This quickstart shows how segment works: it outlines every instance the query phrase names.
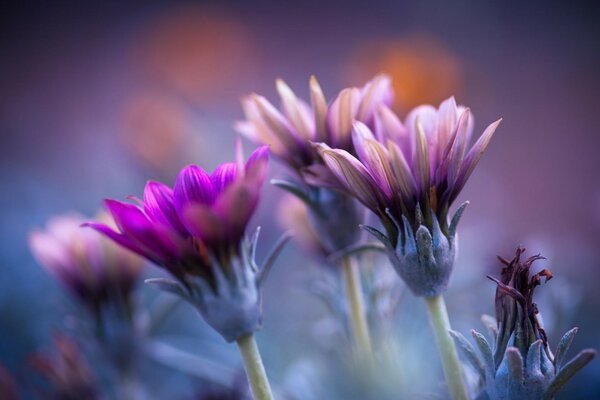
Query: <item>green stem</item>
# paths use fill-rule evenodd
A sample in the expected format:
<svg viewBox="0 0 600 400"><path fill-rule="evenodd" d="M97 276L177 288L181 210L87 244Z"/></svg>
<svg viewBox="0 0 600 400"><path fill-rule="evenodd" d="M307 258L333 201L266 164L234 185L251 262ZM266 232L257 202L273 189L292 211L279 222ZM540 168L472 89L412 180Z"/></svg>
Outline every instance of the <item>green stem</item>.
<svg viewBox="0 0 600 400"><path fill-rule="evenodd" d="M455 344L449 333L451 327L444 299L441 295L433 297L425 298L428 309L430 320L435 334L437 346L441 357L444 372L448 385L452 400L468 400L467 390L464 383L462 372L462 366L459 360Z"/></svg>
<svg viewBox="0 0 600 400"><path fill-rule="evenodd" d="M344 258L342 267L346 294L348 305L350 309L352 329L356 347L361 356L367 358L372 358L372 349L368 325L366 317L360 273L356 261L353 257L349 256Z"/></svg>
<svg viewBox="0 0 600 400"><path fill-rule="evenodd" d="M236 340L241 353L254 400L273 400L273 397L270 386L261 358L255 339L253 334L247 334Z"/></svg>

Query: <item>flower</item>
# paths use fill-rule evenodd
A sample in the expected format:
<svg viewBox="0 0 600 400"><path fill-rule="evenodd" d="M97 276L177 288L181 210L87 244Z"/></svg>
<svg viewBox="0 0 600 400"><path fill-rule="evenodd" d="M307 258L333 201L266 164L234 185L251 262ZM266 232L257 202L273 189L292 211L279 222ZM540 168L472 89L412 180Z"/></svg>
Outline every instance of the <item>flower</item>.
<svg viewBox="0 0 600 400"><path fill-rule="evenodd" d="M428 105L418 107L409 113L404 123L385 106L380 106L375 114L373 130L363 123L355 121L352 135L356 156L343 149L335 149L324 143L316 145L324 162L337 179L340 188L353 196L379 216L388 236L370 227L366 228L384 242L388 248L391 259L398 272L415 294L422 296L435 296L446 288L454 260L455 250L454 238L456 226L465 206L460 208L448 225L448 211L467 181L488 145L500 121L490 124L469 151L468 146L473 130L473 123L470 110L457 105L452 97L442 103L438 109Z"/></svg>
<svg viewBox="0 0 600 400"><path fill-rule="evenodd" d="M143 201L138 199L139 206L109 199L105 202L117 225L118 231L102 223L87 223L93 228L101 232L123 246L143 256L169 271L178 281L163 279L154 279L146 281L164 290L175 293L184 298L198 308L206 321L229 341L233 341L242 335L257 330L261 323L261 297L259 287L265 278L273 258L269 258L261 270L255 265L254 256L257 234L251 242L243 240L246 227L257 206L261 187L266 176L268 160L268 146L262 146L253 152L245 164L239 147L237 162L221 164L210 175L197 165L190 165L181 170L172 189L163 183L150 181L145 188Z"/></svg>
<svg viewBox="0 0 600 400"><path fill-rule="evenodd" d="M45 230L33 230L29 235L29 243L31 251L40 264L63 284L78 300L96 312L103 305L109 303L129 302L129 298L143 267L143 260L136 255L116 245L97 233L86 229L82 229L81 225L85 220L82 216L75 214L68 214L55 217L49 220ZM98 218L109 223L107 214L100 214Z"/></svg>
<svg viewBox="0 0 600 400"><path fill-rule="evenodd" d="M554 353L550 350L546 334L538 318L539 310L533 299L535 288L541 284L543 277L545 282L552 278L552 274L548 269L544 269L530 276L531 267L534 262L544 258L539 255L530 257L523 262L520 258L526 249L519 247L514 258L509 261L498 256L504 266L499 280L489 276L497 285L495 300L496 322L490 317L485 318L494 341L492 348L483 335L473 330L472 334L480 351L481 358L469 342L460 333L453 331L449 332L479 375L487 395L491 400L504 399L552 399L567 381L595 357L596 352L590 348L583 351L566 363L566 355L577 331L576 327L566 333L560 341Z"/></svg>
<svg viewBox="0 0 600 400"><path fill-rule="evenodd" d="M318 153L309 142L324 142L331 146L352 151L351 129L353 120L362 121L369 125L373 123L375 111L380 104L390 104L393 98L393 94L389 78L385 75L378 75L361 88L353 87L342 90L329 106L317 80L313 75L309 83L311 102L310 106L296 96L283 80L277 80L276 84L281 100L280 111L261 95L253 94L241 100L246 120L236 124L236 129L247 138L257 143L271 145L273 154L302 176L307 168L313 167L311 174L318 174L321 161Z"/></svg>
<svg viewBox="0 0 600 400"><path fill-rule="evenodd" d="M365 215L352 198L335 190L338 185L335 178L324 165L318 152L311 142L318 141L354 152L351 136L352 121L359 120L371 125L374 123L375 111L380 104L391 104L393 95L389 78L385 75L378 75L361 88L354 87L343 89L329 106L314 75L310 80L311 106L295 96L293 91L281 80L277 80L277 89L281 98L281 110L277 109L263 97L255 94L248 96L242 100L246 121L237 123L236 127L239 132L254 142L270 144L275 156L284 162L298 175L300 182L293 182L285 180L276 180L272 182L302 199L310 209L309 217L313 229L321 239L323 248L329 253L337 252L356 244L360 238L359 224Z"/></svg>

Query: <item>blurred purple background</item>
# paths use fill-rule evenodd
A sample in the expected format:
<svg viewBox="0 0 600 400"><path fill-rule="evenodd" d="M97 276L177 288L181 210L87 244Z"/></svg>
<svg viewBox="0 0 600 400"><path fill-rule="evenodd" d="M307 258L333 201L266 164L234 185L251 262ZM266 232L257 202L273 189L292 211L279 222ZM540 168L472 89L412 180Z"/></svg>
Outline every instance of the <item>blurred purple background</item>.
<svg viewBox="0 0 600 400"><path fill-rule="evenodd" d="M597 126L600 92L600 2L467 2L422 1L409 3L388 0L379 2L269 1L171 2L140 3L128 2L15 3L1 6L0 44L0 174L3 186L1 199L0 360L11 369L18 369L25 355L50 340L48 333L60 320L60 289L33 261L26 244L27 232L54 214L76 209L91 216L101 205L101 198L140 194L146 178L162 179L171 183L178 169L191 161L209 169L233 156L233 122L242 117L239 97L254 91L276 100L274 80L280 76L304 98L308 95L308 77L315 73L329 98L344 86L361 84L380 70L393 76L399 114L422 102L437 104L451 94L474 111L477 133L498 117L505 118L482 162L461 197L472 201L461 228L461 253L451 292L451 311L464 313L453 318L463 332L474 326L480 312L493 313L493 286L484 275L497 272L496 253L509 257L518 243L545 255L556 276L542 292L565 292L559 304L567 318L551 335L551 341L573 324L581 328L573 347L600 347L599 293L600 243L600 137ZM305 293L286 294L303 283L302 256L294 263L279 262L267 287L264 343L281 344L315 306ZM597 360L569 385L565 399L600 397L600 364ZM281 230L270 211L277 203L281 193L271 187L264 189L264 199L254 223L265 226L265 244L274 239ZM266 349L265 362L286 364L275 348ZM273 162L270 176L280 176L285 172ZM472 293L460 293L468 284L481 287Z"/></svg>

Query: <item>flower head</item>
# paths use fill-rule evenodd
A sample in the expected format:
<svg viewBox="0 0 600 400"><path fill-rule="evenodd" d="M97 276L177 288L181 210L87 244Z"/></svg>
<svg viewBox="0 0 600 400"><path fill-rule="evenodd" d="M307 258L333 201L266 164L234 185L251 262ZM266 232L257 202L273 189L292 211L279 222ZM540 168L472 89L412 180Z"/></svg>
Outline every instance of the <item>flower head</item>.
<svg viewBox="0 0 600 400"><path fill-rule="evenodd" d="M502 399L551 399L571 377L595 357L596 353L593 349L582 350L573 360L565 363L566 354L577 331L575 327L564 335L554 353L550 350L547 336L538 318L539 310L532 298L536 287L552 278L552 273L546 268L532 275L530 270L534 262L544 258L539 255L533 256L522 262L521 257L525 250L519 247L514 258L510 261L499 257L503 266L500 279L488 277L497 283L495 301L496 321L489 321L488 326L494 340L492 347L479 332L471 331L481 354L480 358L464 336L457 332L451 331L453 337L479 375L484 384L485 391L491 400ZM490 316L486 320L494 320Z"/></svg>
<svg viewBox="0 0 600 400"><path fill-rule="evenodd" d="M240 254L241 242L247 225L257 205L268 162L268 148L264 146L255 151L245 164L241 159L234 163L221 164L210 175L197 165L189 165L181 170L173 188L159 182L149 181L144 190L143 200L138 200L138 205L108 199L105 203L117 226L116 230L104 223L88 223L91 227L105 234L116 242L165 268L174 275L184 281L190 276L207 276L210 272L208 265L212 256L225 264L232 257Z"/></svg>
<svg viewBox="0 0 600 400"><path fill-rule="evenodd" d="M317 179L326 182L326 178L319 175L327 170L320 168L322 164L319 155L310 142L323 142L333 147L345 149L352 152L353 146L351 137L352 123L356 120L372 125L374 121L375 111L380 104L391 104L393 96L389 78L380 74L361 88L353 87L342 90L334 100L328 105L322 90L316 78L311 76L309 84L311 103L310 105L297 97L284 81L278 80L276 85L281 99L281 108L278 109L262 96L253 94L241 100L246 120L236 124L237 130L251 140L258 143L271 145L273 154L302 176L310 170L310 176L317 175Z"/></svg>
<svg viewBox="0 0 600 400"><path fill-rule="evenodd" d="M159 182L148 182L139 206L107 199L106 203L119 229L114 230L104 224L98 223L88 224L122 245L149 259L170 272L178 281L166 279L151 279L146 282L182 297L196 307L207 322L228 341L232 341L259 328L262 321L262 300L260 288L276 255L284 242L280 242L262 268L258 268L254 260L257 235L251 241L245 240L246 227L257 206L261 187L266 176L268 160L268 149L265 145L254 151L246 163L242 160L240 147L237 162L221 164L210 175L198 166L191 165L180 171L173 189Z"/></svg>
<svg viewBox="0 0 600 400"><path fill-rule="evenodd" d="M337 179L339 188L349 193L378 215L386 230L387 236L375 232L393 252L392 260L398 271L416 295L431 296L438 294L446 288L454 259L454 239L455 231L462 209L455 216L449 225L448 211L480 159L500 121L490 124L473 146L468 148L473 129L472 115L468 109L456 105L453 97L442 103L438 109L431 106L420 106L409 113L404 123L385 106L379 106L374 118L374 130L359 121L353 124L353 140L356 157L344 149L336 149L322 143L317 146L324 162Z"/></svg>
<svg viewBox="0 0 600 400"><path fill-rule="evenodd" d="M55 217L48 221L46 230L33 230L29 236L29 244L33 254L40 264L54 276L81 302L95 311L102 305L108 302L119 301L127 302L143 267L143 260L133 253L118 246L97 233L86 229L82 229L81 225L86 219L76 214L69 214ZM109 223L107 214L100 214L98 218Z"/></svg>

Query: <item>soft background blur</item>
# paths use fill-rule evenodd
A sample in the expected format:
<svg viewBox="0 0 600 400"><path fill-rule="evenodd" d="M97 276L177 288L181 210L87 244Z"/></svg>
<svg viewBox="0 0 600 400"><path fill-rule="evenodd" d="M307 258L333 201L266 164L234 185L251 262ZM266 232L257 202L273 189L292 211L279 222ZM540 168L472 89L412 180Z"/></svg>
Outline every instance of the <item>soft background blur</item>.
<svg viewBox="0 0 600 400"><path fill-rule="evenodd" d="M309 0L300 2L234 1L199 3L173 1L141 5L130 1L21 4L1 5L0 44L0 206L0 361L17 375L28 374L24 362L26 355L50 343L50 332L60 326L67 299L58 285L33 261L26 244L27 231L43 225L51 215L76 210L93 216L104 197L124 198L127 194L141 194L146 179L162 179L171 184L178 169L191 161L209 169L233 157L233 121L242 117L239 96L255 91L277 102L273 81L281 76L303 97L308 96L308 77L315 73L329 98L346 85L361 85L376 72L385 71L394 78L397 111L401 113L422 102L438 103L452 94L475 113L477 134L498 116L505 118L482 162L460 198L472 201L461 226L461 253L448 298L452 321L457 330L482 329L477 319L482 312L493 313L493 284L484 277L499 270L495 255L511 256L517 243L546 256L555 278L540 290L539 302L554 347L561 333L574 325L581 327L572 351L585 347L600 348L600 290L600 168L598 123L600 88L600 2L456 2L434 1L330 2ZM299 248L292 246L275 268L265 293L265 328L257 336L273 380L282 383L301 359L318 350L319 334L311 325L326 309L303 289L314 274L307 257L297 256ZM567 386L563 399L600 398L600 363L597 359ZM279 191L266 186L263 201L253 223L264 226L261 255L281 231L271 212L280 199ZM188 339L186 346L199 354L225 354L233 365L240 365L233 348L207 333L212 347L205 351ZM407 295L399 313L418 316L425 312L419 303ZM427 325L408 318L399 324L399 331L430 333ZM180 306L180 318L187 319L192 333L204 329L189 309ZM190 396L194 381L174 373L164 385L188 381L180 396ZM275 162L270 169L272 178L285 173Z"/></svg>

